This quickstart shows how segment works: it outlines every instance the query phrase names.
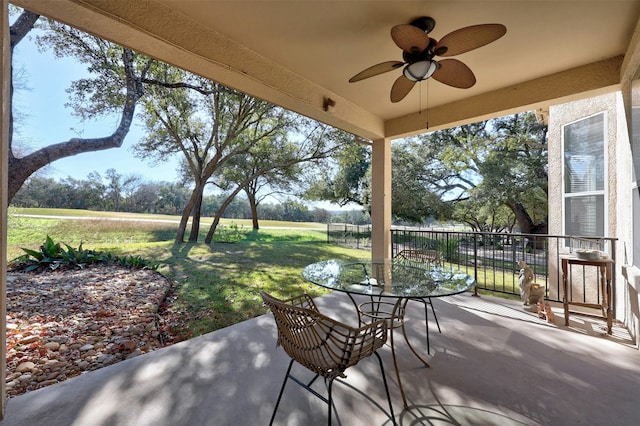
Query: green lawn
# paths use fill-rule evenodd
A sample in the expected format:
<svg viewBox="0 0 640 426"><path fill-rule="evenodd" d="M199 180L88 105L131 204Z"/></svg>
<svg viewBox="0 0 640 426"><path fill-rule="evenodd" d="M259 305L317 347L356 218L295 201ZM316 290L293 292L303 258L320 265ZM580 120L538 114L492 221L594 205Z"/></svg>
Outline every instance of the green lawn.
<svg viewBox="0 0 640 426"><path fill-rule="evenodd" d="M307 224L261 222L261 230L254 232L246 222L225 220L226 230L231 229L236 242L207 245L201 242L174 244L178 217L143 215L145 219L156 219L168 221L133 221L68 219L73 216L126 217L121 215L72 210L38 209L11 209L9 221L8 244L8 256L10 260L22 254L21 247L36 249L42 244L47 236L76 248L82 241L84 248L111 252L117 255L139 255L160 265L159 271L176 282L176 293L171 305L174 314L182 317L188 325L188 330L184 330L184 337L195 336L251 318L266 312L259 297L259 291L264 290L283 297L306 291L313 296L321 294L321 289L306 282L301 275L302 268L309 263L324 259L342 257L369 257L369 252L326 244L326 227L321 224ZM49 218L16 216L16 214L49 215ZM208 230L206 222L202 227L201 241ZM273 229L266 226L288 227L290 229Z"/></svg>

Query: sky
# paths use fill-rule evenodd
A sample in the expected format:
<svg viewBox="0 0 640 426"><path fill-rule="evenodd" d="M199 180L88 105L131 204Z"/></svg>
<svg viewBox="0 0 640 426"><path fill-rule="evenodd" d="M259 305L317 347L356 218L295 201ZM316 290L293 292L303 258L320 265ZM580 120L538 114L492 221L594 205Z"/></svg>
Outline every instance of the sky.
<svg viewBox="0 0 640 426"><path fill-rule="evenodd" d="M100 121L84 122L72 115L72 110L64 104L68 102L67 90L73 80L86 75L86 67L70 58L59 59L49 52L39 52L33 38L26 38L17 45L14 61L16 69L23 73L21 85L26 87L16 91L17 108L23 116L20 120L20 139L26 142L26 149L30 152L44 146L69 140L74 137L100 137L110 135L117 127L119 116L106 117ZM122 147L106 150L81 154L56 161L45 169L46 176L56 179L61 179L69 176L75 179L85 179L89 173L96 171L104 177L107 169L114 168L122 176L136 175L150 181L177 181L177 158L171 163L154 167L144 160L133 157L132 146L144 135L140 121L134 121L132 128L126 137Z"/></svg>

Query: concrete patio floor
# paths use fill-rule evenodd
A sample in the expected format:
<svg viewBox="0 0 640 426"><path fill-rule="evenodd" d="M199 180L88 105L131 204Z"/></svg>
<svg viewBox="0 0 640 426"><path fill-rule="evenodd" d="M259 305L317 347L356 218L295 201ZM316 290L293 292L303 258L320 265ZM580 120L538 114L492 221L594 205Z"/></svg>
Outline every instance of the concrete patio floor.
<svg viewBox="0 0 640 426"><path fill-rule="evenodd" d="M616 326L612 336L603 335L603 322L572 315L570 327L564 327L561 309L555 309L557 325L551 325L524 311L518 302L465 294L434 301L443 334L430 322L431 349L430 368L423 367L399 338L397 344L402 379L410 406L403 409L388 345L381 350L398 424L403 425L638 425L640 420L640 354L623 328ZM136 425L263 425L268 423L289 359L275 344L275 326L269 314L35 391L10 399L1 426ZM354 425L390 425L378 364L371 358L350 369L345 383L335 383L334 394L338 414L333 424ZM326 405L289 381L276 418L276 425L326 425ZM353 307L346 295L334 294L317 299L320 309L346 321L354 321ZM424 327L422 304L411 302L408 312L409 334L415 346L424 347Z"/></svg>

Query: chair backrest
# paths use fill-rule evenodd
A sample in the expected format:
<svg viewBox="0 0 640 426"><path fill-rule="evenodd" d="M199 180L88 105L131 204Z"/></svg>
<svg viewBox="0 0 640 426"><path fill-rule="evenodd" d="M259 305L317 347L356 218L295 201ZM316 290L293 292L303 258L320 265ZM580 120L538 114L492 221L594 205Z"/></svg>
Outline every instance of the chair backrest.
<svg viewBox="0 0 640 426"><path fill-rule="evenodd" d="M261 291L264 304L269 307L274 316L278 331L278 342L290 357L313 372L327 378L333 378L344 375L344 371L349 367L356 364L359 360L372 354L386 342L387 334L386 323L382 321L372 323L360 328L354 328L326 316L319 312L313 300L306 294L285 300L278 299Z"/></svg>
<svg viewBox="0 0 640 426"><path fill-rule="evenodd" d="M411 261L415 261L440 265L442 262L438 251L431 249L404 249L397 254L395 258L403 259Z"/></svg>

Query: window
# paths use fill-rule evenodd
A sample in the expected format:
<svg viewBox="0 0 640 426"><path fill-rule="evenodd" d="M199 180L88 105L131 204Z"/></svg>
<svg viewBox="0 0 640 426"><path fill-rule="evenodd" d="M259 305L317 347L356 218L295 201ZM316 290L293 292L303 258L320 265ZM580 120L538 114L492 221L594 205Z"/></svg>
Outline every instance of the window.
<svg viewBox="0 0 640 426"><path fill-rule="evenodd" d="M568 235L581 236L605 236L605 130L605 114L601 113L564 126L563 130L564 190L564 233Z"/></svg>

